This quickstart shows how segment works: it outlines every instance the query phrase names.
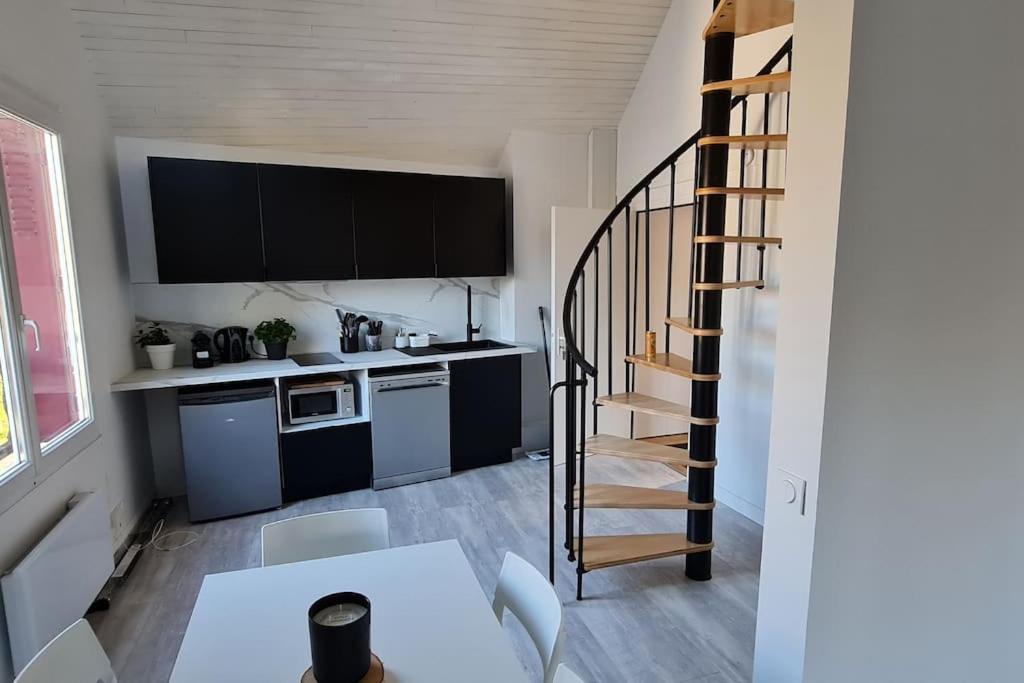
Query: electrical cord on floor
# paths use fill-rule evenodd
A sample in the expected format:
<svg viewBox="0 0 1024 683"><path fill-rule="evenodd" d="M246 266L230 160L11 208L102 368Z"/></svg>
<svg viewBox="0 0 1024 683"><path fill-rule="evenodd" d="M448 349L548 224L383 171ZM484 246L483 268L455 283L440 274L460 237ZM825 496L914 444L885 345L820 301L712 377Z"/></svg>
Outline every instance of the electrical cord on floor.
<svg viewBox="0 0 1024 683"><path fill-rule="evenodd" d="M143 549L152 547L156 550L161 551L168 552L181 549L194 543L202 537L202 533L189 530L184 530L170 531L166 533L161 533L164 526L164 520L160 519L154 527L150 539L143 547ZM166 539L172 538L184 535L184 540L174 544L166 545Z"/></svg>

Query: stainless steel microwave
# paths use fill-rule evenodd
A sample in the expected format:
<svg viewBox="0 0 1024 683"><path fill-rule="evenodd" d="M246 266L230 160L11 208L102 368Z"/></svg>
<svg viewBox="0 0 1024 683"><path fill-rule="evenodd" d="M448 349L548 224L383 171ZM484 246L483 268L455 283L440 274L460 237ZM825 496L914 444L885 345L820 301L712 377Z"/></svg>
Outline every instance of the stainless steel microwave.
<svg viewBox="0 0 1024 683"><path fill-rule="evenodd" d="M307 381L302 381L290 384L287 391L288 418L289 424L299 424L355 417L355 406L354 385L343 378L335 377L323 377Z"/></svg>

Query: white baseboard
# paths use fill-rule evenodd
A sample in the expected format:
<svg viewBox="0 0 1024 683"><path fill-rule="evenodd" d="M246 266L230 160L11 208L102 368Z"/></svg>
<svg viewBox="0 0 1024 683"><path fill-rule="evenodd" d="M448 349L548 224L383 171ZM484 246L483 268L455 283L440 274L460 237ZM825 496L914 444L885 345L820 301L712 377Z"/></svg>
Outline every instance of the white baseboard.
<svg viewBox="0 0 1024 683"><path fill-rule="evenodd" d="M549 447L549 439L548 420L539 421L525 422L522 426L522 446L525 451L536 450Z"/></svg>
<svg viewBox="0 0 1024 683"><path fill-rule="evenodd" d="M715 497L718 502L727 506L763 527L764 523L764 509L752 503L723 487L717 484L715 492Z"/></svg>

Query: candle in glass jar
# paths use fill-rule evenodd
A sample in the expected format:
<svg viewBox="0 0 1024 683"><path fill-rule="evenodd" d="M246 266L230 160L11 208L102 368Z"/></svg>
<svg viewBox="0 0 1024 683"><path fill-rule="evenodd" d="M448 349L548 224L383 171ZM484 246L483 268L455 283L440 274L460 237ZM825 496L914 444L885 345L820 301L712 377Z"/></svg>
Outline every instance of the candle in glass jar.
<svg viewBox="0 0 1024 683"><path fill-rule="evenodd" d="M340 592L325 596L312 604L307 612L309 627L313 678L322 683L356 683L364 677L369 669L371 659L370 634L371 605L366 596L353 592Z"/></svg>
<svg viewBox="0 0 1024 683"><path fill-rule="evenodd" d="M325 607L316 613L313 618L315 623L325 626L343 626L354 622L366 614L367 610L365 606L359 604L346 602Z"/></svg>

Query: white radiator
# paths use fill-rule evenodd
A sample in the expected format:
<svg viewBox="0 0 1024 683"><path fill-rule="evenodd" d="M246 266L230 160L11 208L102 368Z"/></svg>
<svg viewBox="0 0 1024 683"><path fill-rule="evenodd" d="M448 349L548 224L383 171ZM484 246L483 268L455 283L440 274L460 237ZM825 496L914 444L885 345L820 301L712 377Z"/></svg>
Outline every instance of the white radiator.
<svg viewBox="0 0 1024 683"><path fill-rule="evenodd" d="M0 580L15 672L20 671L42 647L69 625L83 616L113 571L113 542L103 495L94 491L74 496L68 503L68 512L28 554L25 558Z"/></svg>

